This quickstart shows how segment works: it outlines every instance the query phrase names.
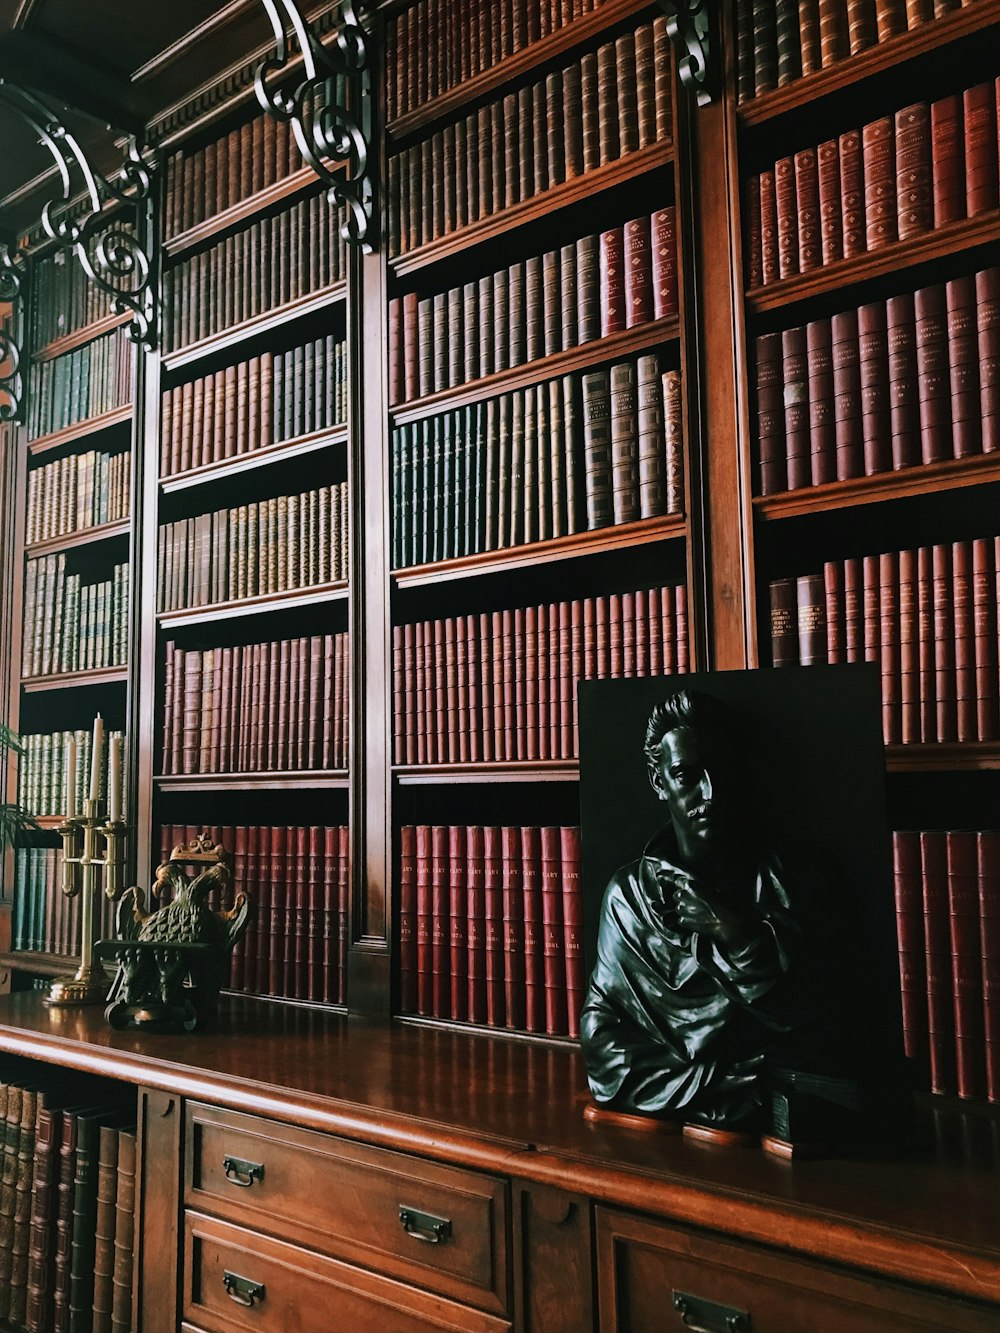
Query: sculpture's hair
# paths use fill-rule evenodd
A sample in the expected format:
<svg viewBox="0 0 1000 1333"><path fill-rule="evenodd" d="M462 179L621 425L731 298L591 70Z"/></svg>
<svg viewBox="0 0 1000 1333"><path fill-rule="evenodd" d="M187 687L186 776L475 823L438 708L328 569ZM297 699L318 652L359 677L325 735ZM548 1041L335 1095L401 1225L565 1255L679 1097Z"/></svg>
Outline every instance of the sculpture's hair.
<svg viewBox="0 0 1000 1333"><path fill-rule="evenodd" d="M690 690L681 690L653 706L647 725L644 744L644 753L651 780L659 774L663 739L671 731L684 727L703 733L709 732L716 737L724 737L727 729L728 715L724 705L713 696Z"/></svg>

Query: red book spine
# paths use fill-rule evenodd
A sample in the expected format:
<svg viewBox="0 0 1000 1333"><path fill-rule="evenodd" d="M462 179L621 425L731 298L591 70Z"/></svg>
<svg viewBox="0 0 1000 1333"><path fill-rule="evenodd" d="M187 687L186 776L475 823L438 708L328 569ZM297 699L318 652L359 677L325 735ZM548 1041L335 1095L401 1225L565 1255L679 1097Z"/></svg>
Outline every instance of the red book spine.
<svg viewBox="0 0 1000 1333"><path fill-rule="evenodd" d="M650 217L640 217L626 222L623 231L625 285L625 325L629 328L649 322L653 319L653 297Z"/></svg>
<svg viewBox="0 0 1000 1333"><path fill-rule="evenodd" d="M809 148L796 153L794 159L794 171L797 206L797 236L799 263L798 270L803 273L820 266L823 261L821 232L817 150Z"/></svg>
<svg viewBox="0 0 1000 1333"><path fill-rule="evenodd" d="M811 457L810 416L808 390L807 341L805 327L801 326L782 331L781 338L785 446L788 489L798 489L811 483Z"/></svg>
<svg viewBox="0 0 1000 1333"><path fill-rule="evenodd" d="M782 335L777 332L758 336L756 343L758 441L760 465L760 494L766 495L785 490L788 486L784 434L785 421L783 398L782 365Z"/></svg>
<svg viewBox="0 0 1000 1333"><path fill-rule="evenodd" d="M978 729L977 724L975 637L973 616L972 561L972 543L967 541L959 541L952 544L952 605L954 648L956 735L959 742L976 741Z"/></svg>
<svg viewBox="0 0 1000 1333"><path fill-rule="evenodd" d="M952 451L956 458L979 452L982 445L976 286L973 274L945 282L945 294L952 435Z"/></svg>
<svg viewBox="0 0 1000 1333"><path fill-rule="evenodd" d="M295 896L296 900L294 930L294 950L293 965L290 972L286 962L286 990L297 999L307 999L309 995L308 939L309 855L309 830L307 826L300 826L295 829Z"/></svg>
<svg viewBox="0 0 1000 1333"><path fill-rule="evenodd" d="M416 826L405 825L400 828L400 876L399 885L400 907L399 921L400 977L400 1008L402 1013L413 1013L417 1011L417 990L416 921L417 911L416 888Z"/></svg>
<svg viewBox="0 0 1000 1333"><path fill-rule="evenodd" d="M986 453L1000 451L1000 268L995 267L978 272L975 277L977 298L977 311L982 451Z"/></svg>
<svg viewBox="0 0 1000 1333"><path fill-rule="evenodd" d="M895 116L896 176L897 237L902 240L927 232L933 224L933 212L931 182L931 132L929 106L926 102L918 102L898 111Z"/></svg>
<svg viewBox="0 0 1000 1333"><path fill-rule="evenodd" d="M560 831L557 827L542 827L541 832L542 897L543 934L543 961L545 985L545 1031L552 1036L567 1033L565 938L564 934Z"/></svg>
<svg viewBox="0 0 1000 1333"><path fill-rule="evenodd" d="M761 243L761 218L760 175L756 174L749 177L746 184L746 224L745 222L747 285L751 290L759 288L763 283ZM166 422L167 400L164 402L164 422Z"/></svg>
<svg viewBox="0 0 1000 1333"><path fill-rule="evenodd" d="M942 284L916 290L914 297L920 428L922 461L926 463L940 461L951 456L950 399L945 291Z"/></svg>
<svg viewBox="0 0 1000 1333"><path fill-rule="evenodd" d="M927 981L920 843L919 833L914 832L894 832L893 837L893 864L903 1023L904 1047L906 1055L916 1061L921 1071L926 1071L929 1059L927 1017Z"/></svg>
<svg viewBox="0 0 1000 1333"><path fill-rule="evenodd" d="M883 302L876 301L858 308L858 324L862 423L863 466L865 475L872 475L888 469L890 462L890 405L889 401L886 308Z"/></svg>
<svg viewBox="0 0 1000 1333"><path fill-rule="evenodd" d="M468 1017L471 1022L484 1024L487 1020L485 869L484 829L480 826L468 826L466 830L467 932L467 1003Z"/></svg>
<svg viewBox="0 0 1000 1333"><path fill-rule="evenodd" d="M678 311L678 292L676 226L676 208L672 204L653 213L651 220L652 273L653 318L660 319L676 315Z"/></svg>
<svg viewBox="0 0 1000 1333"><path fill-rule="evenodd" d="M417 825L416 830L416 881L415 885L416 901L417 1013L431 1016L433 1009L432 953L431 831L429 825Z"/></svg>
<svg viewBox="0 0 1000 1333"><path fill-rule="evenodd" d="M524 936L525 1025L530 1032L545 1032L545 991L543 951L544 941L542 902L542 875L540 830L532 825L520 829L521 841L523 897Z"/></svg>
<svg viewBox="0 0 1000 1333"><path fill-rule="evenodd" d="M626 327L626 299L624 265L624 237L622 228L615 228L601 233L599 247L601 308L601 337L621 331Z"/></svg>
<svg viewBox="0 0 1000 1333"><path fill-rule="evenodd" d="M284 962L288 943L289 897L287 872L289 859L288 850L288 828L281 826L271 828L270 868L271 886L271 902L268 983L268 993L275 995L284 995Z"/></svg>
<svg viewBox="0 0 1000 1333"><path fill-rule="evenodd" d="M935 101L930 106L931 163L933 224L935 228L965 217L965 160L962 97L956 94Z"/></svg>
<svg viewBox="0 0 1000 1333"><path fill-rule="evenodd" d="M839 139L843 257L849 257L865 252L866 246L865 183L861 131L852 130L840 135Z"/></svg>
<svg viewBox="0 0 1000 1333"><path fill-rule="evenodd" d="M337 1003L346 1004L347 988L347 966L350 937L350 869L351 865L350 828L342 825L338 829L337 886L337 920L336 924L337 940L336 995Z"/></svg>
<svg viewBox="0 0 1000 1333"><path fill-rule="evenodd" d="M913 294L907 293L887 299L886 308L889 394L892 468L897 469L914 465L920 462L920 427L915 318Z"/></svg>
<svg viewBox="0 0 1000 1333"><path fill-rule="evenodd" d="M263 994L269 993L270 977L270 952L269 937L272 926L272 868L271 843L273 830L268 826L262 826L258 832L257 889L257 936L254 975L256 993Z"/></svg>
<svg viewBox="0 0 1000 1333"><path fill-rule="evenodd" d="M980 944L982 976L986 1094L991 1102L1000 1102L1000 833L990 831L977 834L977 848Z"/></svg>
<svg viewBox="0 0 1000 1333"><path fill-rule="evenodd" d="M932 547L920 547L917 552L917 621L920 731L920 743L934 742L937 738L934 604L934 591Z"/></svg>
<svg viewBox="0 0 1000 1333"><path fill-rule="evenodd" d="M837 560L824 563L823 574L827 639L826 650L826 660L830 665L847 662L844 585L844 568Z"/></svg>
<svg viewBox="0 0 1000 1333"><path fill-rule="evenodd" d="M886 744L899 743L901 736L900 691L899 557L894 551L879 555L879 658L881 669L883 735Z"/></svg>
<svg viewBox="0 0 1000 1333"><path fill-rule="evenodd" d="M866 247L870 252L898 239L896 199L895 148L894 123L892 117L883 117L865 126L862 132L862 146L864 166L865 226Z"/></svg>
<svg viewBox="0 0 1000 1333"><path fill-rule="evenodd" d="M849 310L833 316L831 322L832 358L833 362L836 457L836 476L838 480L845 480L861 474L863 458L858 324L857 311Z"/></svg>
<svg viewBox="0 0 1000 1333"><path fill-rule="evenodd" d="M985 1091L985 1073L983 1065L984 1026L979 904L977 843L975 833L951 831L945 834L948 880L948 899L954 1010L957 1093L962 1098L981 1097Z"/></svg>
<svg viewBox="0 0 1000 1333"><path fill-rule="evenodd" d="M839 148L837 139L822 142L817 149L817 163L821 258L824 265L843 258L844 250Z"/></svg>
<svg viewBox="0 0 1000 1333"><path fill-rule="evenodd" d="M955 666L955 643L953 605L952 551L950 546L939 543L932 548L934 645L936 720L936 741L955 741L957 737L957 720Z"/></svg>
<svg viewBox="0 0 1000 1333"><path fill-rule="evenodd" d="M761 264L763 285L768 285L778 280L779 273L778 258L778 241L777 208L775 188L775 173L771 171L763 171L760 176L761 244Z"/></svg>
<svg viewBox="0 0 1000 1333"><path fill-rule="evenodd" d="M990 81L979 84L964 91L963 98L966 198L966 214L970 217L998 208L998 152L996 95L994 82Z"/></svg>
<svg viewBox="0 0 1000 1333"><path fill-rule="evenodd" d="M446 1018L450 1017L450 976L451 972L450 953L448 827L435 825L431 829L431 947L432 993L431 1011L434 1017Z"/></svg>
<svg viewBox="0 0 1000 1333"><path fill-rule="evenodd" d="M504 992L506 1027L522 1030L526 1024L525 980L525 939L523 865L520 827L506 827L501 828L503 929L504 943Z"/></svg>
<svg viewBox="0 0 1000 1333"><path fill-rule="evenodd" d="M903 744L919 743L920 738L918 600L918 569L916 550L904 550L899 553L899 659L900 739Z"/></svg>
<svg viewBox="0 0 1000 1333"><path fill-rule="evenodd" d="M490 1026L501 1027L505 1025L504 994L503 883L501 832L497 826L487 826L484 830L484 884L486 961L486 1021Z"/></svg>
<svg viewBox="0 0 1000 1333"><path fill-rule="evenodd" d="M783 279L799 272L796 183L793 157L787 157L775 162L775 194L776 204L778 279Z"/></svg>
<svg viewBox="0 0 1000 1333"><path fill-rule="evenodd" d="M323 946L324 914L323 885L325 868L324 863L324 828L310 825L308 849L309 860L308 881L308 974L309 978L308 999L318 1001L324 1000L323 981ZM411 930L415 930L415 907L410 919ZM415 934L411 939L411 951L415 953ZM413 984L415 989L415 962L411 964L413 971ZM413 856L415 867L415 848Z"/></svg>
<svg viewBox="0 0 1000 1333"><path fill-rule="evenodd" d="M582 947L582 901L580 877L580 831L578 827L563 827L559 830L562 880L563 931L565 958L567 1019L569 1035L578 1038L580 1031L580 1019L585 987Z"/></svg>
<svg viewBox="0 0 1000 1333"><path fill-rule="evenodd" d="M1000 709L998 705L998 628L996 582L994 563L993 542L988 539L975 539L972 543L972 586L976 713L976 736L979 741L993 741L1000 736Z"/></svg>
<svg viewBox="0 0 1000 1333"><path fill-rule="evenodd" d="M943 1093L955 1091L955 1040L949 916L947 858L944 833L923 831L920 835L923 888L927 983L928 1021L931 1091Z"/></svg>
<svg viewBox="0 0 1000 1333"><path fill-rule="evenodd" d="M449 913L450 921L450 1017L463 1022L469 1018L468 995L469 986L468 959L468 926L469 908L468 897L466 828L462 826L449 826L448 831Z"/></svg>
<svg viewBox="0 0 1000 1333"><path fill-rule="evenodd" d="M834 480L836 476L836 439L834 385L830 319L816 319L806 325L806 352L808 376L809 430L810 448L810 473L813 486Z"/></svg>

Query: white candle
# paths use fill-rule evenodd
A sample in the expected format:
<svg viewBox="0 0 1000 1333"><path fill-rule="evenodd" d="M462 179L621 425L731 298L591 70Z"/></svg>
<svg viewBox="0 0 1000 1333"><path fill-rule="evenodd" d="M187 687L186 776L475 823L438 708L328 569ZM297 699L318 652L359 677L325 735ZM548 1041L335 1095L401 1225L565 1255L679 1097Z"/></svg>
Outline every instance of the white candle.
<svg viewBox="0 0 1000 1333"><path fill-rule="evenodd" d="M76 779L77 749L75 737L70 737L67 741L65 758L66 766L66 813L68 818L73 818L77 813L77 786Z"/></svg>
<svg viewBox="0 0 1000 1333"><path fill-rule="evenodd" d="M116 734L111 734L109 738L108 802L108 817L110 821L118 820L121 814L120 801L121 771L121 737Z"/></svg>
<svg viewBox="0 0 1000 1333"><path fill-rule="evenodd" d="M101 764L103 748L104 725L100 714L98 714L94 721L93 743L91 763L90 799L95 802L99 800Z"/></svg>

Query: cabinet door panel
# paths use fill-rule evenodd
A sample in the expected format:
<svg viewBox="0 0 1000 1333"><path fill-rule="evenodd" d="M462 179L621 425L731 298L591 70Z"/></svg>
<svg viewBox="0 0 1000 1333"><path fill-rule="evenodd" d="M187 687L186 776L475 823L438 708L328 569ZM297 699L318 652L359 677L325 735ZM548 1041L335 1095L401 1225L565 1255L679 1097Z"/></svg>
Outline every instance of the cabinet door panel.
<svg viewBox="0 0 1000 1333"><path fill-rule="evenodd" d="M185 1220L185 1274L183 1312L186 1323L210 1333L417 1333L453 1330L457 1333L511 1333L507 1322L351 1266L218 1220L188 1211ZM227 1290L227 1273L232 1291Z"/></svg>
<svg viewBox="0 0 1000 1333"><path fill-rule="evenodd" d="M799 1259L747 1243L727 1241L704 1232L666 1225L606 1209L596 1210L600 1333L683 1333L693 1327L728 1333L723 1310L716 1315L716 1323L700 1322L696 1312L689 1312L689 1324L677 1306L687 1296L723 1307L745 1319L732 1326L741 1333L814 1333L820 1329L846 1333L989 1333L1000 1324L1000 1307L972 1304Z"/></svg>

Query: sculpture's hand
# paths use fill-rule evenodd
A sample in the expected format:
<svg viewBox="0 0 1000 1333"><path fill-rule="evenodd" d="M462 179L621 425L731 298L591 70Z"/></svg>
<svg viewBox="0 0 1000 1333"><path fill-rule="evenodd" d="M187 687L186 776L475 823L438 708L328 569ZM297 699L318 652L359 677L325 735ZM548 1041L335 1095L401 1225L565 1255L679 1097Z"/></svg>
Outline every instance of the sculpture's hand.
<svg viewBox="0 0 1000 1333"><path fill-rule="evenodd" d="M685 875L682 881L679 877L674 893L674 903L680 923L687 928L710 937L729 948L738 948L747 944L749 937L748 923L743 913L703 887L693 877Z"/></svg>

